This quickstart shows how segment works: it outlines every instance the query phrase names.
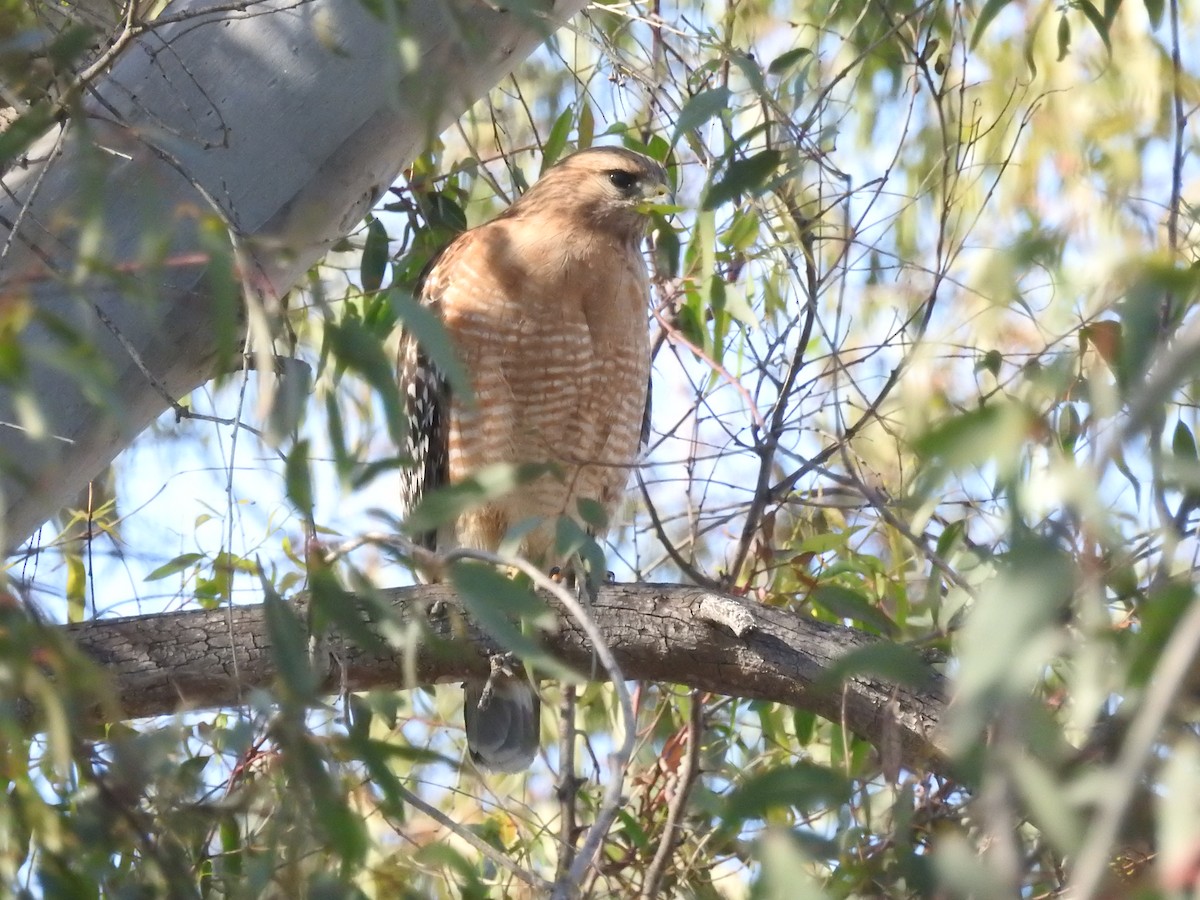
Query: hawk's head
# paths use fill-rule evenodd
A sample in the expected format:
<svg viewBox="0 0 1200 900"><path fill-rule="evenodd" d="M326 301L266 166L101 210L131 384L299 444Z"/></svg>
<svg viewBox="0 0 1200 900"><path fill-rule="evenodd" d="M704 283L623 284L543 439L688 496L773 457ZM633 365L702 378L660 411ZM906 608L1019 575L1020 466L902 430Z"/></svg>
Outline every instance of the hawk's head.
<svg viewBox="0 0 1200 900"><path fill-rule="evenodd" d="M544 174L508 211L513 215L544 215L567 220L571 226L607 231L636 242L641 240L647 221L644 204L664 199L670 193L665 169L657 162L639 153L618 147L597 147L577 152L563 159Z"/></svg>

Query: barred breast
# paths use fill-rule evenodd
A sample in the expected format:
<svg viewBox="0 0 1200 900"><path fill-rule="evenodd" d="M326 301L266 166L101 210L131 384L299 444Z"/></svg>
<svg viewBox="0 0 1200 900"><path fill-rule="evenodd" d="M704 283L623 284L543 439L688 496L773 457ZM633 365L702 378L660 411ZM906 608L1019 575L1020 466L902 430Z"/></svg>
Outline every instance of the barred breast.
<svg viewBox="0 0 1200 900"><path fill-rule="evenodd" d="M643 259L625 246L592 240L587 255L566 258L550 244L542 248L513 247L503 227L488 230L487 272L457 272L474 286L470 302L449 303L444 318L474 385L474 405L457 404L450 434L449 459L451 482L493 462L550 463L557 469L499 501L462 516L457 526L460 544L494 550L508 529L532 519L550 520L524 535L522 550L529 559L552 566L553 520L564 513L578 518L578 498L599 502L610 515L615 511L637 458L649 375L649 349L647 329L648 286ZM539 259L537 272L524 271L518 260Z"/></svg>

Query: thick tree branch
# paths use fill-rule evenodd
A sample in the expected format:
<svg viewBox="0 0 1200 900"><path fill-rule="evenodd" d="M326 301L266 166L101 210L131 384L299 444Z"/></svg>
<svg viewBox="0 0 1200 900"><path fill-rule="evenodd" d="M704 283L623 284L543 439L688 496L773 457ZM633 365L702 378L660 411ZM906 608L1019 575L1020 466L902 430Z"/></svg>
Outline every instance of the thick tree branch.
<svg viewBox="0 0 1200 900"><path fill-rule="evenodd" d="M627 678L667 682L727 695L780 702L836 720L881 749L881 755L907 768L946 769L946 751L936 728L947 703L944 681L933 671L923 691L856 676L835 689L827 686L830 667L848 652L871 644L875 639L861 632L689 586L630 584L602 587L592 613ZM249 606L107 620L67 626L72 640L113 675L124 713L131 717L162 715L184 709L236 705L250 688L270 686L276 672L263 606ZM352 690L453 681L488 672L487 656L501 648L470 621L449 586L432 585L383 591L413 637L411 650L394 652L363 647L335 634L321 645L334 658L323 688L333 694L343 685ZM546 648L583 673L593 670L593 650L578 626L561 614L557 632L543 636ZM235 652L240 682L233 678Z"/></svg>

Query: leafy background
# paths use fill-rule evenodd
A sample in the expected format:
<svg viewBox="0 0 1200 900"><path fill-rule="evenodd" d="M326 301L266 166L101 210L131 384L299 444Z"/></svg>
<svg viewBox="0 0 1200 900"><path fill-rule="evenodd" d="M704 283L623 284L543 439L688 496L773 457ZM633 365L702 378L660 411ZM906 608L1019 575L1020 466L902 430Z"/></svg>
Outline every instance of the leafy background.
<svg viewBox="0 0 1200 900"><path fill-rule="evenodd" d="M955 773L895 769L838 723L782 706L636 684L640 729L619 815L583 894L629 896L652 887L683 896L1057 896L1073 881L1077 896L1193 896L1200 867L1200 768L1193 661L1200 643L1195 526L1200 497L1194 394L1196 264L1197 10L1179 3L1063 3L652 2L596 3L416 159L371 216L294 291L275 340L310 371L268 397L253 374L222 377L186 401L196 418L164 417L9 565L10 588L59 622L238 602L410 582L412 562L373 536L397 531L396 400L388 355L399 324L423 328L408 295L425 259L463 227L487 220L565 152L599 143L625 144L669 163L679 212L653 222L655 420L648 454L605 548L616 579L709 584L826 621L852 624L885 640L856 666L903 680L916 652L941 658L956 684L949 729ZM63 645L30 659L36 636L9 610L3 631L5 805L0 812L0 881L39 895L501 896L525 890L503 860L551 878L555 869L560 766L553 715L544 717L548 750L528 776L485 781L464 764L458 691L374 692L312 707L301 669L289 687L232 709L80 732L72 705L94 692L92 672ZM68 72L89 44L34 6L2 6L5 82L20 100L0 147L6 159L70 97ZM579 692L580 822L597 809L617 711L612 687L588 685ZM62 37L32 65L19 36L50 23ZM43 710L32 725L11 707L16 691L35 697ZM664 829L671 804L683 809L679 845Z"/></svg>

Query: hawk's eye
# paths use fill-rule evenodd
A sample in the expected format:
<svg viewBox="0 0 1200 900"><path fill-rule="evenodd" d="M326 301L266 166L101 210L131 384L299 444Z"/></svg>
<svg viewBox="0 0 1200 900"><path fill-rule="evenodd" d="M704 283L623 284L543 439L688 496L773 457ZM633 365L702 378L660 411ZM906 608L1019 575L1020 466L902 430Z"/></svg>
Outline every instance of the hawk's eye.
<svg viewBox="0 0 1200 900"><path fill-rule="evenodd" d="M621 170L612 170L606 173L611 184L623 193L627 193L631 192L637 182L637 177L633 174L629 172Z"/></svg>

